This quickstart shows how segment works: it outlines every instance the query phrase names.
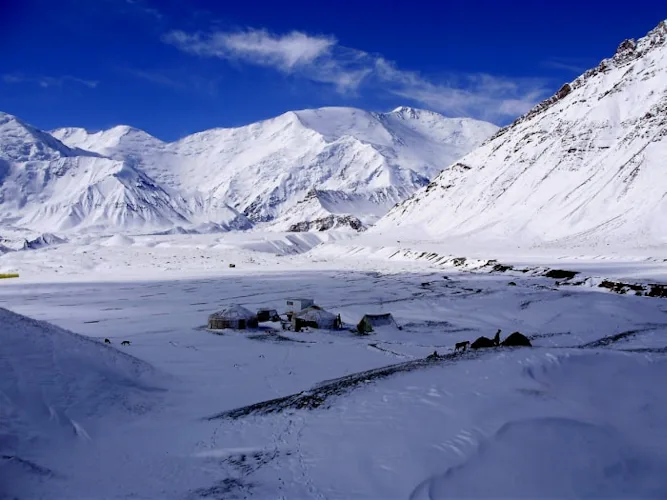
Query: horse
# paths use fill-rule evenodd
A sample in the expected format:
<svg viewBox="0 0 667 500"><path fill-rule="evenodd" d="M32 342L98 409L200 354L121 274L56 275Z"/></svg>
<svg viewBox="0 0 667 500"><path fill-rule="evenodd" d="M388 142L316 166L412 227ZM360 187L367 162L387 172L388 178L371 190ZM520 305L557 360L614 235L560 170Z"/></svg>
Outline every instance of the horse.
<svg viewBox="0 0 667 500"><path fill-rule="evenodd" d="M455 351L456 351L460 350L465 351L466 349L470 344L470 342L468 341L463 341L465 342L460 342L455 344Z"/></svg>

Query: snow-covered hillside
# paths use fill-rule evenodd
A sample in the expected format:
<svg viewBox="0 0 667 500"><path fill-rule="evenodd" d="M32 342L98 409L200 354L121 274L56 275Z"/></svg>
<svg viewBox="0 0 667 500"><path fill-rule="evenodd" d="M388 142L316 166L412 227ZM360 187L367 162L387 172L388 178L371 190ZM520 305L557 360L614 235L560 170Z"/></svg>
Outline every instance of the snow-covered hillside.
<svg viewBox="0 0 667 500"><path fill-rule="evenodd" d="M72 242L37 251L11 253L0 258L0 267L20 257L21 278L0 285L0 310L0 498L278 499L613 498L667 499L667 401L661 381L667 379L665 299L614 293L598 287L556 286L554 278L517 269L505 272L430 265L428 260L374 258L362 253L277 256L278 241L255 241L251 248L238 246L232 240L257 236L257 232L215 235L90 238L90 243ZM285 313L286 299L295 295L309 298L344 321L345 330L286 331L279 323L265 322L256 329L212 333L204 328L208 315L235 303L254 311L266 307ZM601 259L578 264L606 268L604 275L665 276L667 263ZM456 343L494 334L500 328L503 339L516 330L528 336L533 346L455 350ZM397 324L377 327L368 336L351 333L363 315L390 313ZM331 237L334 233L289 235L296 239Z"/></svg>
<svg viewBox="0 0 667 500"><path fill-rule="evenodd" d="M37 321L0 308L0 321L3 325L2 356L0 363L0 472L0 498L35 497L33 488L38 488L42 482L60 477L52 468L60 459L51 461L37 457L38 451L49 450L45 455L59 458L61 448L76 449L80 443L90 444L106 430L100 419L109 419L111 427L121 421L131 421L155 408L160 399L159 379L155 370L148 364L102 343L41 321ZM19 495L14 489L20 485L28 485Z"/></svg>
<svg viewBox="0 0 667 500"><path fill-rule="evenodd" d="M119 160L128 160L166 188L179 192L191 211L202 223L212 213L231 206L255 222L273 222L280 228L330 215L354 215L369 224L425 184L443 168L478 145L498 129L493 124L469 119L451 119L432 112L401 107L389 113L373 113L351 108L324 108L286 113L275 118L238 128L209 130L191 135L172 143L164 143L140 130L122 126L91 134L82 129L68 128L52 131L53 135L71 147L79 147ZM325 202L309 203L309 195L314 190L333 193Z"/></svg>
<svg viewBox="0 0 667 500"><path fill-rule="evenodd" d="M667 24L663 21L643 39L624 41L613 56L562 88L555 94L509 126L499 131L481 147L456 162L425 188L392 210L373 230L390 231L400 227L403 235L411 226L424 235L449 240L520 242L525 245L658 245L667 242L666 202L667 180L662 170L667 152Z"/></svg>
<svg viewBox="0 0 667 500"><path fill-rule="evenodd" d="M138 168L137 162L132 159L110 159L97 153L69 147L50 135L26 124L12 115L0 113L0 220L6 225L29 228L38 231L64 231L72 229L105 229L110 227L134 230L165 228L191 223L212 222L223 228L248 228L251 224L247 219L226 205L207 206L206 220L202 221L200 207L202 203L198 198L185 199L173 190L165 189Z"/></svg>

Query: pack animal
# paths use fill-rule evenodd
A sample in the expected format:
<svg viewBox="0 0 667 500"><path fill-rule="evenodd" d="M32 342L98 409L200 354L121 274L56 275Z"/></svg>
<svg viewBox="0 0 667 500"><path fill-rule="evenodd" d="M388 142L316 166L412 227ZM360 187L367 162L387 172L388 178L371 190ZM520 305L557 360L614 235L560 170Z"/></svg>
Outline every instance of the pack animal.
<svg viewBox="0 0 667 500"><path fill-rule="evenodd" d="M465 351L466 349L470 344L470 342L468 341L463 341L465 342L460 342L455 344L455 351L462 350L460 351Z"/></svg>
<svg viewBox="0 0 667 500"><path fill-rule="evenodd" d="M131 342L126 340L121 342L121 346L128 346L132 343Z"/></svg>
<svg viewBox="0 0 667 500"><path fill-rule="evenodd" d="M110 339L106 338L104 340L105 345L106 344L111 344L111 343Z"/></svg>

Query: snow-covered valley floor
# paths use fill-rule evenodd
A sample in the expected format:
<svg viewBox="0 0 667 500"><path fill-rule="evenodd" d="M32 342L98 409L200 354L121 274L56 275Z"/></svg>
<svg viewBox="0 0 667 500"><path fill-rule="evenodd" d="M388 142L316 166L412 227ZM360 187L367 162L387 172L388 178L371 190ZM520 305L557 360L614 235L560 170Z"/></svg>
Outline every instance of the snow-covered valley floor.
<svg viewBox="0 0 667 500"><path fill-rule="evenodd" d="M592 287L556 287L549 277L433 268L427 262L368 257L362 253L320 248L309 254L295 255L285 245L257 240L242 244L173 236L160 240L114 238L110 244L79 243L0 256L0 270L19 270L22 278L0 281L0 306L12 312L0 310L0 497L17 498L506 498L667 498L667 401L663 387L667 377L667 299L614 294ZM232 302L252 309L267 306L283 311L287 296L308 296L352 327L366 313L391 312L401 329L386 327L362 338L347 331L282 332L268 322L257 331L212 333L205 329L207 315ZM492 335L501 328L503 337L517 330L532 338L533 348L499 348L454 354L454 343ZM13 313L44 321L93 339L87 340ZM604 267L613 275L614 259ZM646 269L661 269L654 259ZM436 350L442 357L424 360Z"/></svg>

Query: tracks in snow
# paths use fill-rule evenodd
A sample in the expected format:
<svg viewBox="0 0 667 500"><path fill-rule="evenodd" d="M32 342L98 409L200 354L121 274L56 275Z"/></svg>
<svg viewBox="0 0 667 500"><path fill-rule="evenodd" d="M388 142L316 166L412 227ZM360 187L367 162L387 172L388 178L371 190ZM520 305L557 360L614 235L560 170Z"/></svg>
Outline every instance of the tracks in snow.
<svg viewBox="0 0 667 500"><path fill-rule="evenodd" d="M393 375L460 361L477 359L487 354L497 352L497 349L482 349L477 351L455 352L437 356L417 359L357 373L334 379L324 381L317 384L308 390L282 397L260 402L250 405L226 411L207 417L206 420L236 420L251 416L260 416L281 413L291 410L326 408L329 401L335 397L343 395L361 386ZM649 325L644 328L635 329L603 337L597 340L576 346L562 347L560 349L592 349L608 347L644 332L667 328L667 325ZM639 348L615 349L623 352L652 353L667 353L667 347ZM554 346L549 349L558 349Z"/></svg>
<svg viewBox="0 0 667 500"><path fill-rule="evenodd" d="M229 419L234 420L253 415L265 415L282 412L292 409L312 409L323 407L331 398L345 394L361 385L399 373L412 371L465 359L476 359L482 355L481 351L463 353L459 352L442 355L435 358L424 358L391 365L321 382L309 390L239 408L226 411L210 416L207 420Z"/></svg>

